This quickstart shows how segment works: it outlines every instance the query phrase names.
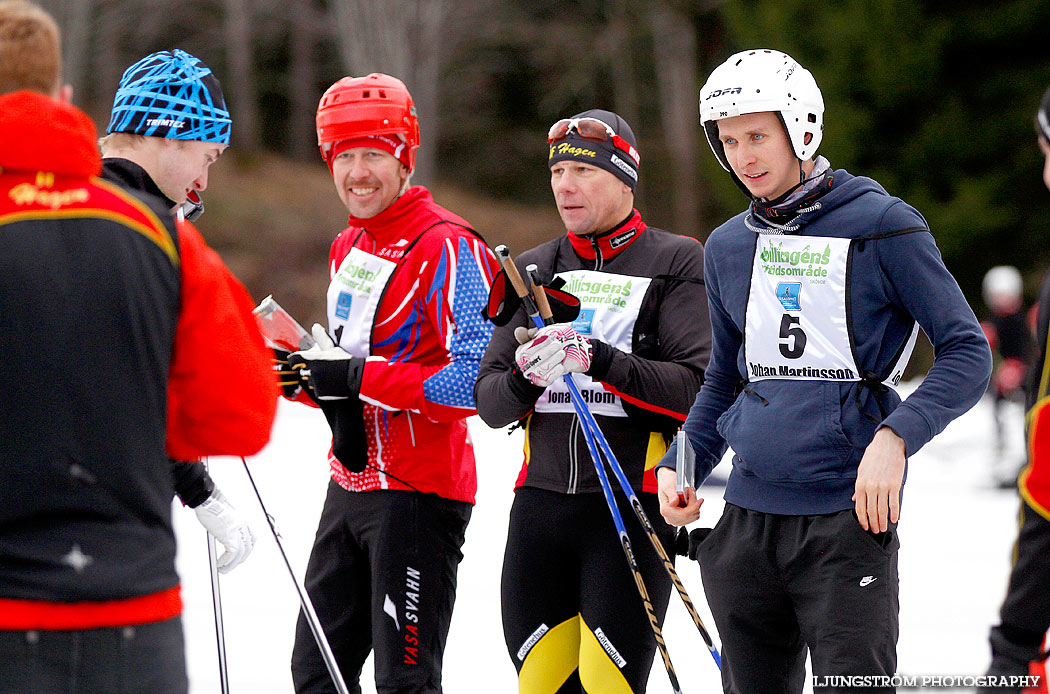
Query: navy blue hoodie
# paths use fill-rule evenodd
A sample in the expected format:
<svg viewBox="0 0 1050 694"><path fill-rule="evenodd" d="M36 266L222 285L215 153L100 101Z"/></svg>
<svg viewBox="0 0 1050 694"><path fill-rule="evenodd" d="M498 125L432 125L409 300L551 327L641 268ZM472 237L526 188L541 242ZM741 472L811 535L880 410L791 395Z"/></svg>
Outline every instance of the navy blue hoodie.
<svg viewBox="0 0 1050 694"><path fill-rule="evenodd" d="M877 428L887 426L903 439L910 457L954 419L972 407L985 391L991 371L991 354L982 330L957 284L944 265L928 225L917 210L889 194L875 181L837 170L829 190L788 226L790 234L854 239L849 252L848 313L859 368L884 376L907 341L916 321L935 347L935 363L922 383L903 403L892 389L872 389L858 381L766 379L749 383L742 342L752 266L758 235L752 228L769 228L749 209L714 230L706 245L705 274L713 337L712 355L703 386L683 426L697 454L696 482L704 480L730 445L735 454L724 500L760 512L793 515L826 514L851 508L858 465ZM671 447L659 466L674 466L675 447Z"/></svg>

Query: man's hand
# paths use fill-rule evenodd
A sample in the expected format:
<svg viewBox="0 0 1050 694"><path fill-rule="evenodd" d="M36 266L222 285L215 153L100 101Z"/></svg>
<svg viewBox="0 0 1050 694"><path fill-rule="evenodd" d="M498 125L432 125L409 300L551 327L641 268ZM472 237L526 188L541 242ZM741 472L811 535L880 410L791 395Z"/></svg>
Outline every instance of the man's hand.
<svg viewBox="0 0 1050 694"><path fill-rule="evenodd" d="M681 504L677 491L677 473L671 468L657 468L658 494L661 514L669 525L676 526L683 526L696 521L699 517L699 511L704 499L697 497L693 488L687 488L685 503Z"/></svg>
<svg viewBox="0 0 1050 694"><path fill-rule="evenodd" d="M876 432L872 441L866 449L859 465L854 495L855 509L860 524L865 530L877 533L886 532L889 528L889 522L895 523L899 520L900 502L900 491L902 486L906 462L905 442L891 429L883 427Z"/></svg>
<svg viewBox="0 0 1050 694"><path fill-rule="evenodd" d="M312 328L312 335L316 344L307 350L292 353L288 358L288 362L290 370L299 372L306 386L308 394L315 400L343 400L357 398L360 390L364 359L355 357L336 345L321 325L315 323Z"/></svg>
<svg viewBox="0 0 1050 694"><path fill-rule="evenodd" d="M302 391L301 369L306 365L301 363L297 369L293 369L289 364L290 351L277 347L272 347L273 356L272 367L284 397L294 401Z"/></svg>
<svg viewBox="0 0 1050 694"><path fill-rule="evenodd" d="M567 373L587 371L591 364L591 346L589 341L582 336L568 324L560 323L546 326L538 331L530 341L518 347L515 354L515 360L523 375L536 386L546 387Z"/></svg>
<svg viewBox="0 0 1050 694"><path fill-rule="evenodd" d="M252 551L255 541L255 536L248 524L217 487L208 498L194 509L199 521L212 536L225 547L225 552L217 559L219 573L227 573L244 561Z"/></svg>

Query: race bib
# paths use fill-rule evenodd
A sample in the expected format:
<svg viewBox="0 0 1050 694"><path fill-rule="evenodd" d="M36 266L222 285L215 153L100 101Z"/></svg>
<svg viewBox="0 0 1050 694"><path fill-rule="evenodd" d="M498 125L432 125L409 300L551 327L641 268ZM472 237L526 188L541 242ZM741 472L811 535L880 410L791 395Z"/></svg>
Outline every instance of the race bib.
<svg viewBox="0 0 1050 694"><path fill-rule="evenodd" d="M580 316L570 325L585 338L596 338L624 352L631 353L633 331L643 299L651 282L651 278L628 276L588 270L576 270L556 274L567 282L561 289L575 295L581 302ZM627 416L623 409L621 399L585 374L573 374L573 379L593 414L618 417ZM536 404L536 412L573 412L569 391L563 380L559 379L547 388Z"/></svg>
<svg viewBox="0 0 1050 694"><path fill-rule="evenodd" d="M383 291L397 264L353 247L341 263L330 284L327 295L329 330L337 345L356 357L369 357L371 331Z"/></svg>
<svg viewBox="0 0 1050 694"><path fill-rule="evenodd" d="M852 381L861 379L855 363L846 316L847 271L850 239L776 235L758 235L745 320L744 348L749 380L754 381L771 378Z"/></svg>

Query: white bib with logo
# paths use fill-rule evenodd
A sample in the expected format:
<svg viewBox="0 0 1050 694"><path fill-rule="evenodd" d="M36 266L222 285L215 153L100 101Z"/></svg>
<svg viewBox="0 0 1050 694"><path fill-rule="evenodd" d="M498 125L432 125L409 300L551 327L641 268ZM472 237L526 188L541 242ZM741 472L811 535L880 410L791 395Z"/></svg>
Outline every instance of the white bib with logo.
<svg viewBox="0 0 1050 694"><path fill-rule="evenodd" d="M784 379L846 381L862 381L862 371L856 363L847 317L846 300L851 239L805 236L758 234L745 320L744 351L749 380ZM898 384L915 343L917 324L884 383L891 388Z"/></svg>
<svg viewBox="0 0 1050 694"><path fill-rule="evenodd" d="M567 282L561 289L576 296L581 301L580 316L570 325L585 338L595 338L626 353L632 352L632 335L641 305L652 278L628 276L588 270L576 270L556 274ZM620 398L586 375L575 373L572 377L592 413L596 415L627 417ZM567 387L561 378L546 389L535 405L537 412L574 412Z"/></svg>
<svg viewBox="0 0 1050 694"><path fill-rule="evenodd" d="M372 329L381 296L397 264L353 247L342 261L330 284L327 294L327 308L330 333L337 345L355 357L366 357L370 355L370 342Z"/></svg>

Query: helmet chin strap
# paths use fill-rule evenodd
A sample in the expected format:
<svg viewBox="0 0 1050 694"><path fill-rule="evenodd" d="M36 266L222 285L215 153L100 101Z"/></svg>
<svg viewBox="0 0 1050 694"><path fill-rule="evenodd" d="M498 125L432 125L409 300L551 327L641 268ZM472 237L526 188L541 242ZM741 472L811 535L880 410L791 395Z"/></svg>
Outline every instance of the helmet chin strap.
<svg viewBox="0 0 1050 694"><path fill-rule="evenodd" d="M796 157L799 169L799 182L773 200L768 200L752 197L756 202L763 202L766 207L774 207L778 204L783 201L802 186L809 180L806 176L802 164L802 160Z"/></svg>

